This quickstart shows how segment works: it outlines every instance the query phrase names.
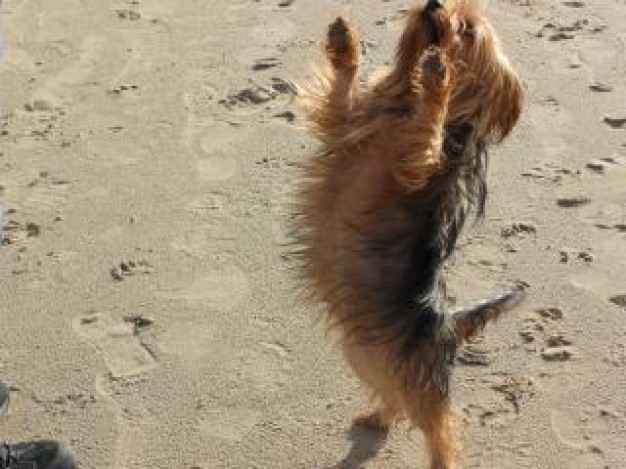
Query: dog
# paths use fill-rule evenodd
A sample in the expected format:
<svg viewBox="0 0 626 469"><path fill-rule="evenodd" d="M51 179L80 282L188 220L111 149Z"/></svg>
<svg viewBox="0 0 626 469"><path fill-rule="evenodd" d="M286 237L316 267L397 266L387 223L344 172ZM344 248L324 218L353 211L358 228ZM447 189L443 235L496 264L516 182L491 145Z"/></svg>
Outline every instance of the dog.
<svg viewBox="0 0 626 469"><path fill-rule="evenodd" d="M524 99L521 81L504 54L493 28L473 0L456 0L442 4L431 0L410 9L390 72L368 87L360 84L361 43L356 29L342 16L329 25L324 52L325 62L317 90L308 91L305 104L312 130L323 146L306 166L299 192L296 227L303 278L315 298L323 303L328 326L339 331L346 360L371 393L371 410L355 420L360 425L384 431L403 418L424 432L433 469L456 468L459 460L459 424L450 407L449 384L456 348L481 330L486 323L518 305L525 294L516 286L469 309L448 313L442 271L470 214L483 215L487 192L485 180L488 147L505 140L519 119Z"/></svg>

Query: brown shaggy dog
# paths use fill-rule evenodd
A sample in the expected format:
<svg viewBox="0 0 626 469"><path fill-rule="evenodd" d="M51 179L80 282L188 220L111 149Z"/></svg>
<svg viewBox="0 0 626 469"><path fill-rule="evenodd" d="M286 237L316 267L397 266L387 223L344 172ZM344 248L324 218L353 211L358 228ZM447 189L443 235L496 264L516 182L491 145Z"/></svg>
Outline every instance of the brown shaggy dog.
<svg viewBox="0 0 626 469"><path fill-rule="evenodd" d="M340 331L346 359L372 393L373 411L357 419L358 423L383 430L398 419L406 418L425 433L434 469L453 468L457 460L458 442L449 402L449 375L458 346L482 328L487 321L518 304L523 294L515 288L464 311L447 313L441 269L451 254L470 209L482 214L486 197L485 170L487 145L502 142L517 122L522 106L522 85L502 51L492 28L472 0L441 3L430 1L410 11L391 72L367 90L359 86L360 41L354 28L341 17L329 26L325 55L327 62L320 91L308 96L308 112L315 132L323 144L323 150L313 158L303 183L298 229L305 279L326 307L329 324Z"/></svg>

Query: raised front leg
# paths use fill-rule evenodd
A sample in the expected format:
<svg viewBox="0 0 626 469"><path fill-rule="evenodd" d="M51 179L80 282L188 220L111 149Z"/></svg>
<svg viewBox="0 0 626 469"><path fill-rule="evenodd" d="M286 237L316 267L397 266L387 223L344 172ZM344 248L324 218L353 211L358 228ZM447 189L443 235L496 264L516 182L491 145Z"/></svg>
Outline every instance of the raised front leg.
<svg viewBox="0 0 626 469"><path fill-rule="evenodd" d="M412 75L412 93L414 104L414 112L400 128L403 135L398 144L398 155L393 165L393 174L400 187L408 192L413 192L424 188L432 177L444 170L445 166L445 156L443 150L444 127L448 104L451 92L451 66L445 53L440 47L431 47L423 53Z"/></svg>
<svg viewBox="0 0 626 469"><path fill-rule="evenodd" d="M329 25L325 50L325 54L328 64L328 69L324 74L321 93L312 94L309 104L310 117L315 125L320 137L329 144L341 137L343 129L343 125L347 120L350 113L358 96L358 82L357 77L361 56L361 48L358 35L352 26L343 17L339 17Z"/></svg>
<svg viewBox="0 0 626 469"><path fill-rule="evenodd" d="M344 109L349 109L357 91L355 81L361 59L361 48L358 35L352 26L343 17L338 17L334 22L329 25L326 49L325 47L326 56L333 69L334 75L331 79L331 84L328 96L329 100L338 104L343 104Z"/></svg>
<svg viewBox="0 0 626 469"><path fill-rule="evenodd" d="M410 92L412 79L416 67L423 53L431 46L437 46L447 49L453 40L452 31L448 14L445 8L440 2L431 0L409 11L407 15L406 25L399 42L393 68L389 75L377 87L387 94L392 93L398 96L402 96L406 93Z"/></svg>

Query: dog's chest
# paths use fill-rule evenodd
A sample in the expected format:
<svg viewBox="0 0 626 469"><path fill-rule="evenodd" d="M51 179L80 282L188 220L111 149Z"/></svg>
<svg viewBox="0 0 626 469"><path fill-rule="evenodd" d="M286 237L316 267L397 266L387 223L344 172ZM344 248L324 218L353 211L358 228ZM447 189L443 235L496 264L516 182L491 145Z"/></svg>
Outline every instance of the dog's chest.
<svg viewBox="0 0 626 469"><path fill-rule="evenodd" d="M317 267L313 270L321 275L324 290L331 291L338 285L343 285L343 295L351 291L353 295L376 302L388 302L390 297L395 297L402 288L403 279L410 266L415 225L409 212L399 199L397 194L392 192L390 174L383 161L375 157L337 161L318 187L317 222L313 228L313 262Z"/></svg>

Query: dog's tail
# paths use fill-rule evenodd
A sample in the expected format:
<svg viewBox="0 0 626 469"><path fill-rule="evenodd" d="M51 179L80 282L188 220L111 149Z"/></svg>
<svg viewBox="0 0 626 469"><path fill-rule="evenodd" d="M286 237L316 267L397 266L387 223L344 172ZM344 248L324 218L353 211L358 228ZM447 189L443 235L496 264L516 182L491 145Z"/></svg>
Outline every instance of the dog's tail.
<svg viewBox="0 0 626 469"><path fill-rule="evenodd" d="M467 309L456 312L452 315L454 331L457 338L458 343L462 343L472 337L484 328L487 322L497 319L501 315L519 305L525 299L525 292L520 288L515 288L491 297L478 303L474 306Z"/></svg>

